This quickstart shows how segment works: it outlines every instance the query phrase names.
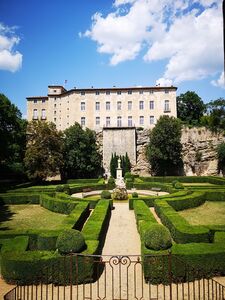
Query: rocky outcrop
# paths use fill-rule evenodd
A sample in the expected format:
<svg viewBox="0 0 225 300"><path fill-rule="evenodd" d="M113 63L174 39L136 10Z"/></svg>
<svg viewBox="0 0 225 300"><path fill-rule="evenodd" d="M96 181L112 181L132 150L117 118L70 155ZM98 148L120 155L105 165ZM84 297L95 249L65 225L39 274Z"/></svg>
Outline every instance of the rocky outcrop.
<svg viewBox="0 0 225 300"><path fill-rule="evenodd" d="M223 136L219 134L214 134L210 131L203 127L204 128L184 128L182 131L182 135L181 142L183 146L183 156L184 170L184 174L188 176L195 175L218 175L218 169L217 167L218 161L216 157L216 149L219 144L225 140Z"/></svg>
<svg viewBox="0 0 225 300"><path fill-rule="evenodd" d="M136 133L137 140L136 138L137 150L137 158L136 165L132 166L132 168L131 170L133 174L138 174L141 176L149 176L150 174L150 166L146 158L146 151L147 145L149 142L149 135L150 131L147 129L143 129L145 130L137 130L137 135Z"/></svg>
<svg viewBox="0 0 225 300"><path fill-rule="evenodd" d="M210 131L203 127L201 128L183 128L182 133L181 142L183 146L182 154L184 166L184 175L190 176L197 175L195 176L203 175L218 175L218 171L217 166L218 162L216 156L216 149L219 144L225 140L224 136L219 134L214 134ZM134 164L131 170L133 174L138 174L141 176L151 176L150 166L146 158L146 148L149 141L149 132L148 128L143 130L137 130L136 133L137 158L135 166ZM103 149L103 135L102 131L97 133L96 132L97 142L99 150L102 155Z"/></svg>
<svg viewBox="0 0 225 300"><path fill-rule="evenodd" d="M103 155L103 131L99 131L97 132L96 133L96 142L98 149L98 151L102 157Z"/></svg>
<svg viewBox="0 0 225 300"><path fill-rule="evenodd" d="M214 134L210 131L205 128L183 128L182 133L181 142L183 146L182 154L184 166L184 175L190 176L197 175L218 175L218 171L217 166L218 162L216 156L216 149L219 144L223 141L225 141L225 139L222 135ZM147 145L149 142L149 130L144 130L140 131L137 131L137 161L136 165L132 169L132 173L137 174L144 176L150 176L150 167L145 154Z"/></svg>

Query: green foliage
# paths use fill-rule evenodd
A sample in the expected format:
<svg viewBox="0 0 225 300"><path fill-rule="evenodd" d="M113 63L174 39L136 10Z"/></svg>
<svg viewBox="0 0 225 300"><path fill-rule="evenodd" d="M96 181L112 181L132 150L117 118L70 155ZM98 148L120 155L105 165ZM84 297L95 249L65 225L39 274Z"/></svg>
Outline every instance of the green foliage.
<svg viewBox="0 0 225 300"><path fill-rule="evenodd" d="M130 173L132 172L126 172L124 178L126 179L131 178L133 181L134 178L132 174Z"/></svg>
<svg viewBox="0 0 225 300"><path fill-rule="evenodd" d="M223 142L219 144L217 148L217 152L218 164L218 169L219 171L222 170L224 174L225 168L225 142Z"/></svg>
<svg viewBox="0 0 225 300"><path fill-rule="evenodd" d="M39 204L40 198L40 193L31 192L29 193L20 193L13 192L9 193L6 193L0 194L0 205L1 203L8 204Z"/></svg>
<svg viewBox="0 0 225 300"><path fill-rule="evenodd" d="M183 206L183 209L190 207L191 201L190 202L187 195L184 201L180 198L169 201L169 199L165 200L167 201L161 200L155 200L155 209L157 214L160 218L162 222L170 231L173 238L175 242L180 243L206 242L206 243L210 241L210 237L209 230L202 226L193 226L188 223L184 218L177 213L173 207L180 210ZM195 202L194 196L192 199L194 203L192 204L197 206L197 202L198 203L205 201L200 199L203 197L198 196Z"/></svg>
<svg viewBox="0 0 225 300"><path fill-rule="evenodd" d="M44 122L38 121L33 121L28 124L28 138L27 147L24 160L25 165L27 172L28 177L33 180L40 181L46 180L46 178L50 176L54 176L58 174L63 165L62 147L63 147L62 133L57 131L55 124L51 123Z"/></svg>
<svg viewBox="0 0 225 300"><path fill-rule="evenodd" d="M181 94L181 95L177 97L177 112L178 118L179 118L183 121L188 124L194 125L198 125L202 116L205 111L206 107L204 103L200 97L194 92L188 90L185 94Z"/></svg>
<svg viewBox="0 0 225 300"><path fill-rule="evenodd" d="M223 98L219 98L219 99L212 101L207 104L207 111L209 115L204 119L201 121L206 123L203 125L207 126L214 132L224 131L225 129L225 99Z"/></svg>
<svg viewBox="0 0 225 300"><path fill-rule="evenodd" d="M72 229L68 229L61 232L58 237L56 243L56 247L61 254L78 253L80 253L85 247L85 241L83 236L82 233L76 230Z"/></svg>
<svg viewBox="0 0 225 300"><path fill-rule="evenodd" d="M169 230L164 226L160 224L154 224L147 230L146 231L144 235L145 245L147 248L155 250L164 250L170 248L172 245L172 239Z"/></svg>
<svg viewBox="0 0 225 300"><path fill-rule="evenodd" d="M64 190L64 186L63 185L60 185L56 186L56 187L55 191L58 192L63 192Z"/></svg>
<svg viewBox="0 0 225 300"><path fill-rule="evenodd" d="M184 189L184 188L183 184L178 181L174 184L174 188L177 189Z"/></svg>
<svg viewBox="0 0 225 300"><path fill-rule="evenodd" d="M84 236L86 241L89 240L98 240L101 242L100 247L104 245L103 244L105 236L108 226L109 219L111 214L110 202L107 200L100 200L96 206L93 212L90 216L88 220L85 224L82 230L82 232Z"/></svg>
<svg viewBox="0 0 225 300"><path fill-rule="evenodd" d="M98 177L102 172L101 162L102 160L101 156L98 151L98 148L96 142L96 137L95 132L87 128L85 130L77 123L76 123L64 131L64 160L65 162L64 171L68 178L87 178Z"/></svg>
<svg viewBox="0 0 225 300"><path fill-rule="evenodd" d="M111 199L111 193L107 190L103 190L101 193L101 199Z"/></svg>
<svg viewBox="0 0 225 300"><path fill-rule="evenodd" d="M139 197L137 192L133 192L132 194L132 198L138 198Z"/></svg>
<svg viewBox="0 0 225 300"><path fill-rule="evenodd" d="M13 251L18 252L22 251L26 251L28 247L29 243L29 237L27 236L17 236L15 237L10 239L6 239L1 249L1 253Z"/></svg>
<svg viewBox="0 0 225 300"><path fill-rule="evenodd" d="M69 185L67 184L66 183L63 187L63 192L69 195L71 195L71 190Z"/></svg>
<svg viewBox="0 0 225 300"><path fill-rule="evenodd" d="M180 141L181 137L181 125L179 120L173 117L165 116L161 116L158 121L156 125L152 130L150 134L150 141L147 148L146 154L148 159L151 166L152 172L157 175L171 175L175 174L179 172L182 166L182 161L181 157L182 145Z"/></svg>
<svg viewBox="0 0 225 300"><path fill-rule="evenodd" d="M51 211L58 213L66 214L70 214L72 210L76 207L77 203L77 202L65 200L58 199L54 197L49 196L45 194L43 194L39 197L41 197L40 204L43 207Z"/></svg>
<svg viewBox="0 0 225 300"><path fill-rule="evenodd" d="M116 154L115 152L114 154L112 154L110 162L110 173L113 178L116 178L116 169L118 166L118 158L119 158Z"/></svg>
<svg viewBox="0 0 225 300"><path fill-rule="evenodd" d="M115 187L115 179L112 177L111 176L108 180L107 187L107 189L114 189Z"/></svg>
<svg viewBox="0 0 225 300"><path fill-rule="evenodd" d="M26 131L27 121L22 119L22 115L18 108L13 104L10 101L4 94L0 94L0 177L5 179L8 177L14 177L21 178L22 174L24 177L24 172L23 161L26 144Z"/></svg>

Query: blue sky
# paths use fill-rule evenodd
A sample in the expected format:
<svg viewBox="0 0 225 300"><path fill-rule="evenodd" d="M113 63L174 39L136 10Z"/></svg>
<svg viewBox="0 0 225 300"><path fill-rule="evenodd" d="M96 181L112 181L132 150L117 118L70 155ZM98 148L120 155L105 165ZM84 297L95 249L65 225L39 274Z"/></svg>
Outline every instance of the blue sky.
<svg viewBox="0 0 225 300"><path fill-rule="evenodd" d="M178 87L177 95L191 89L197 92L205 102L225 96L225 92L221 73L223 69L222 44L222 25L221 0L203 0L116 0L112 1L106 0L84 0L80 1L44 0L37 1L31 0L0 0L0 92L5 94L10 100L18 106L22 113L26 116L26 96L46 95L48 85L55 84L63 85L67 79L66 88L81 87L141 86L153 86L157 83L164 85L174 85Z"/></svg>

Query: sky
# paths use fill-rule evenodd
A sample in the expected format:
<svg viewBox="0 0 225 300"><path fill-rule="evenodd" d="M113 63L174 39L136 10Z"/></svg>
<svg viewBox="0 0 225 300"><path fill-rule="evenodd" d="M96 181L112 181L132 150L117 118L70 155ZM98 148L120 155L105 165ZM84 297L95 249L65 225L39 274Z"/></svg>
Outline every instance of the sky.
<svg viewBox="0 0 225 300"><path fill-rule="evenodd" d="M26 118L26 97L47 95L47 85L65 85L66 89L97 87L107 87L154 86L158 83L162 86L178 86L177 95L184 93L189 90L197 93L205 103L220 97L225 97L223 70L222 0L94 0L0 0L0 92L6 95L20 110Z"/></svg>

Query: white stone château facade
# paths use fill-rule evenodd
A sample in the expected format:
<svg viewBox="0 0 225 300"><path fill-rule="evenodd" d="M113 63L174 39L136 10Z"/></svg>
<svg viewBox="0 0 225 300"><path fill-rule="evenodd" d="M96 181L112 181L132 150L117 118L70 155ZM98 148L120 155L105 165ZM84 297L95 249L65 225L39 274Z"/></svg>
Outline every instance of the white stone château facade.
<svg viewBox="0 0 225 300"><path fill-rule="evenodd" d="M107 88L99 88L75 89L67 90L62 86L48 86L48 96L42 96L27 97L27 111L28 121L40 119L55 123L58 130L63 130L77 122L84 126L96 131L102 130L105 127L135 127L152 128L161 115L177 116L176 99L176 87L163 87L157 86L153 87Z"/></svg>
<svg viewBox="0 0 225 300"><path fill-rule="evenodd" d="M137 164L136 128L141 127L145 129L151 129L156 123L158 118L163 115L177 116L176 97L176 87L163 87L157 86L153 87L107 88L101 88L75 89L67 90L62 86L48 86L48 96L27 97L27 111L28 121L40 119L55 123L58 130L64 130L76 122L80 123L84 127L89 128L98 132L103 131L103 166L108 173L112 153L116 153L124 156L127 152L133 167Z"/></svg>

